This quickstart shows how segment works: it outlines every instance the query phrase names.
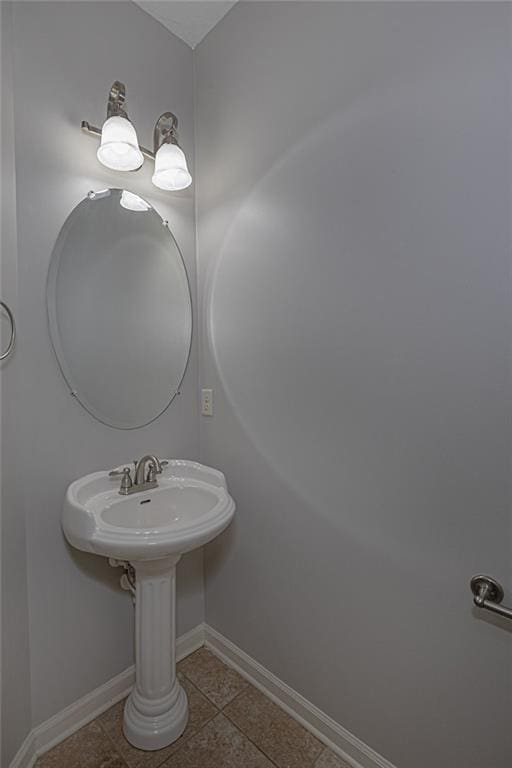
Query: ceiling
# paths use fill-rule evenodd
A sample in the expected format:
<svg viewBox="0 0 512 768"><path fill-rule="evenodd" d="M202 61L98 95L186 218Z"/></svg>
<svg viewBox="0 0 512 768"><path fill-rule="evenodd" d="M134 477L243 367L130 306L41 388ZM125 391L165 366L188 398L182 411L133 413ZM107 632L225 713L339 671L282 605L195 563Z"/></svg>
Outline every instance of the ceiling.
<svg viewBox="0 0 512 768"><path fill-rule="evenodd" d="M136 4L157 20L173 33L186 42L193 49L231 8L237 1L211 0L183 0L179 1L169 0L135 0Z"/></svg>

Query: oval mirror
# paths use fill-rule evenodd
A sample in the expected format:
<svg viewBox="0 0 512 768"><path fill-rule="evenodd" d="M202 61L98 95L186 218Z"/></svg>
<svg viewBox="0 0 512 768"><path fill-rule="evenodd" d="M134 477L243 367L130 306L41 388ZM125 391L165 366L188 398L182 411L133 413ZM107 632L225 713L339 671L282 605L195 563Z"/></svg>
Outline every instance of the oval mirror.
<svg viewBox="0 0 512 768"><path fill-rule="evenodd" d="M113 427L129 429L147 425L164 411L178 391L187 365L192 334L192 314L189 284L183 260L177 245L166 224L150 204L127 190L112 189L90 194L71 213L61 229L53 252L48 275L47 298L50 335L60 368L74 396L98 420Z"/></svg>

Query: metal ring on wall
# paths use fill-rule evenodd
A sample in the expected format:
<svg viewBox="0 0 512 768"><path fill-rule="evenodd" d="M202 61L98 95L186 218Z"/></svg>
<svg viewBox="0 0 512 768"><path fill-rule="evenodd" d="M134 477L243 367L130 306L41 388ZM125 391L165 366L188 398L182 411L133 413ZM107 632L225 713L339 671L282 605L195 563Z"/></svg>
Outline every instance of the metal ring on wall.
<svg viewBox="0 0 512 768"><path fill-rule="evenodd" d="M16 336L16 328L15 324L14 317L8 305L4 302L0 300L0 305L5 311L9 319L11 326L11 332L10 339L8 345L6 349L0 356L0 361L6 359L10 355L14 348Z"/></svg>

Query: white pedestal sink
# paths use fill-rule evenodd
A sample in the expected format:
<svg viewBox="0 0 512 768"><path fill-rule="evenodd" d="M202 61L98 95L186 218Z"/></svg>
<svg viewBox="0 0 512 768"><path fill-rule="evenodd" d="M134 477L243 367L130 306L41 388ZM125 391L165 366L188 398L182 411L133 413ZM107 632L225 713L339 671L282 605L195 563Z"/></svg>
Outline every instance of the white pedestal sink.
<svg viewBox="0 0 512 768"><path fill-rule="evenodd" d="M64 504L62 524L67 539L75 548L131 564L135 571L135 616L136 684L125 705L124 718L124 735L135 747L145 750L161 749L176 740L184 731L188 717L188 707L186 695L176 676L175 663L175 569L181 555L210 541L229 525L234 515L235 505L227 490L224 474L195 462L171 459L160 476L157 488L127 496L119 495L119 481L113 482L106 471L90 474L72 483L68 488Z"/></svg>

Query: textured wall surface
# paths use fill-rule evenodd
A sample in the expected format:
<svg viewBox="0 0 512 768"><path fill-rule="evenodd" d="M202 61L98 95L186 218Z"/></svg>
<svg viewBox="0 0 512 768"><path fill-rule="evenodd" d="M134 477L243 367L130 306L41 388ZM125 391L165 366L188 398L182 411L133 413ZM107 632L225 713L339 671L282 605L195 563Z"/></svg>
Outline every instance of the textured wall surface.
<svg viewBox="0 0 512 768"><path fill-rule="evenodd" d="M148 453L196 458L199 454L197 416L197 346L195 341L181 395L155 423L135 431L120 431L99 424L71 398L52 352L46 321L45 282L53 246L66 216L90 189L124 185L149 200L169 223L183 254L193 287L195 280L195 237L193 188L179 195L160 194L151 183L149 162L139 174L127 176L108 171L95 160L97 142L79 131L82 118L100 125L104 119L109 88L116 78L127 84L128 108L142 143L150 146L155 119L166 109L173 109L180 117L182 143L193 168L193 105L192 50L132 3L21 3L13 4L14 93L18 236L18 351L11 371L18 381L13 406L19 410L15 449L25 468L18 488L26 521L33 725L37 724L132 664L133 607L129 596L118 587L120 572L110 568L105 560L70 549L60 529L61 506L66 487L76 477ZM203 619L202 553L198 550L178 565L178 633L188 630Z"/></svg>
<svg viewBox="0 0 512 768"><path fill-rule="evenodd" d="M510 312L511 6L491 3L251 3L239 3L196 49L196 152L198 172L198 258L203 319L202 385L215 388L215 416L202 421L202 459L224 470L238 504L235 525L206 552L207 621L400 768L504 768L512 763L510 736L510 629L474 614L468 589L469 576L483 569L510 585L510 381L508 369Z"/></svg>

